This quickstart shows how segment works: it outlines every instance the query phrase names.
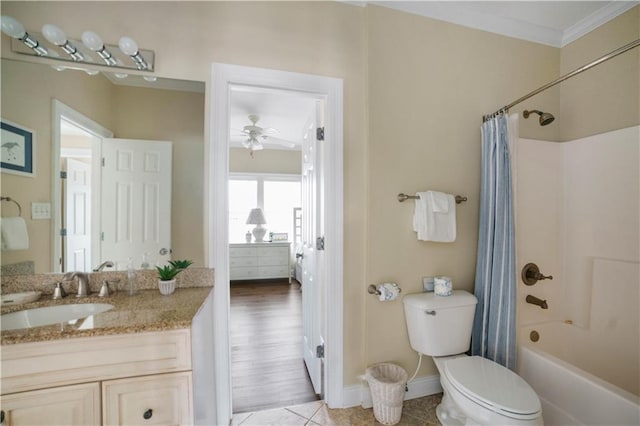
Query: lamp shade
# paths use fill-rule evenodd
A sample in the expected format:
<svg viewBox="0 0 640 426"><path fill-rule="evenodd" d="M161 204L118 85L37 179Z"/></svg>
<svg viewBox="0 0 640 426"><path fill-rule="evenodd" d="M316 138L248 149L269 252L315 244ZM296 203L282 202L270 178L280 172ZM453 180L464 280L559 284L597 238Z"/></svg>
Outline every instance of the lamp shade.
<svg viewBox="0 0 640 426"><path fill-rule="evenodd" d="M260 208L255 208L251 210L247 219L246 224L262 225L267 223L262 209Z"/></svg>

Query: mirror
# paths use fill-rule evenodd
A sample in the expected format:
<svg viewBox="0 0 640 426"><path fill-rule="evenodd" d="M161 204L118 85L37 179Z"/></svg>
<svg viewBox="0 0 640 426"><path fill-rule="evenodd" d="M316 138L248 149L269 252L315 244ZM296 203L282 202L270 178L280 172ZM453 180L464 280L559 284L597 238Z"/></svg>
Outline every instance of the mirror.
<svg viewBox="0 0 640 426"><path fill-rule="evenodd" d="M62 251L54 236L59 233L62 213L53 209L56 204L62 205L60 182L52 177L61 163L61 157L54 158L56 135L54 107L56 100L111 132L115 138L172 141L171 202L171 243L172 257L193 260L196 265L204 265L203 242L203 228L204 118L204 83L164 79L158 78L156 82L148 82L139 77L130 76L122 81L103 73L91 76L80 70L57 71L43 64L2 59L2 118L34 130L34 175L29 177L2 173L1 196L8 196L20 203L29 236L29 250L2 251L2 274L30 272L41 273L63 271L60 257L54 253ZM40 219L31 214L35 202L35 208L50 206L50 215ZM17 216L16 210L3 201L2 216ZM134 259L135 268L141 267L143 253L137 253ZM102 206L94 204L94 209L103 210ZM154 260L152 255L148 262L153 266ZM19 265L12 269L6 265Z"/></svg>

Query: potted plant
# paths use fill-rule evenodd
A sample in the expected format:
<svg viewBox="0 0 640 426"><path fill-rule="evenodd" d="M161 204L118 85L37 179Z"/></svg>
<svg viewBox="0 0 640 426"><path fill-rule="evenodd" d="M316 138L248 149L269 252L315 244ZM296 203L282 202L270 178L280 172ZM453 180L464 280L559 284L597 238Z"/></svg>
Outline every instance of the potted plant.
<svg viewBox="0 0 640 426"><path fill-rule="evenodd" d="M189 260L177 260L173 261L169 261L169 264L162 267L156 266L159 278L159 289L162 295L171 295L175 290L176 276L181 272L189 267L193 262Z"/></svg>

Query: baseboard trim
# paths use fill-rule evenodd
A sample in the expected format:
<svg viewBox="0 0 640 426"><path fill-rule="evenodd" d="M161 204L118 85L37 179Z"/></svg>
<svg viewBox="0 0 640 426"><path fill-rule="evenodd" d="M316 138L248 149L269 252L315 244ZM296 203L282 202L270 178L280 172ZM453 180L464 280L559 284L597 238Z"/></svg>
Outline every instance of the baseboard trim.
<svg viewBox="0 0 640 426"><path fill-rule="evenodd" d="M408 392L405 393L405 400L409 400L435 394L442 392L439 375L431 375L414 379L408 386ZM363 382L362 384L358 384L345 387L343 391L343 402L342 407L345 408L360 406L367 408L372 407L371 395L367 383Z"/></svg>

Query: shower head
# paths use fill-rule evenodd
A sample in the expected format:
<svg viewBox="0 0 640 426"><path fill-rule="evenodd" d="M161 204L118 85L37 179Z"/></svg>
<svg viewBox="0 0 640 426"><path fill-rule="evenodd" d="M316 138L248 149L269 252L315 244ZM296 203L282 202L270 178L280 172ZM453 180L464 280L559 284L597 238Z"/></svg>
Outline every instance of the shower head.
<svg viewBox="0 0 640 426"><path fill-rule="evenodd" d="M555 117L550 113L543 112L538 110L524 110L523 113L524 118L527 119L531 113L535 113L539 115L539 123L542 127L549 124L555 120Z"/></svg>

